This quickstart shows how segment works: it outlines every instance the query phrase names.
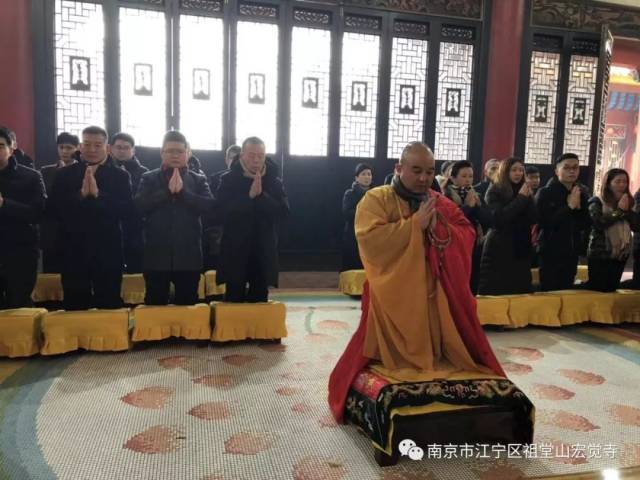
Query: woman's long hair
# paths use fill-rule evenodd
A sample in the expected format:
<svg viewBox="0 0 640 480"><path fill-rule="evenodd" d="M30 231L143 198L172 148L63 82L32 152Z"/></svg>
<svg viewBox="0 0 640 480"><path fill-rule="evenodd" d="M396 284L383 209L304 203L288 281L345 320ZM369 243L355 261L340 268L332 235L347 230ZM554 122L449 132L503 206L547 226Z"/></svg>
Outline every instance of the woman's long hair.
<svg viewBox="0 0 640 480"><path fill-rule="evenodd" d="M521 181L517 184L513 184L510 179L510 171L513 165L520 163L524 166L524 162L522 159L515 157L510 157L501 161L496 182L495 181L496 186L508 196L514 196L514 190L517 192L520 187L525 183L525 175L523 174Z"/></svg>
<svg viewBox="0 0 640 480"><path fill-rule="evenodd" d="M619 175L624 175L627 180L627 187L625 192L629 197L630 200L629 205L630 210L634 207L634 199L629 189L630 181L628 173L626 170L618 168L612 168L606 172L601 188L600 197L603 203L608 205L612 208L614 208L618 205L614 194L611 188L611 184L614 178Z"/></svg>

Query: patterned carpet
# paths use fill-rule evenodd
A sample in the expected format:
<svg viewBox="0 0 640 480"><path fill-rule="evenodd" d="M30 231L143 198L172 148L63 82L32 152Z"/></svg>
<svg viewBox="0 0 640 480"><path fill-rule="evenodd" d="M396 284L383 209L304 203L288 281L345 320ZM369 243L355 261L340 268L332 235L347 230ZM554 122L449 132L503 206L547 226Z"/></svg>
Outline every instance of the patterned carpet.
<svg viewBox="0 0 640 480"><path fill-rule="evenodd" d="M536 441L539 451L538 458L522 459L433 459L413 461L404 456L396 467L380 469L374 461L369 442L351 426L336 426L326 406L326 384L329 373L359 320L359 302L344 297L323 295L279 296L288 306L289 337L281 345L246 343L225 346L177 341L145 345L121 354L78 353L59 357L0 362L0 479L184 479L213 480L292 479L301 480L378 479L389 480L497 480L640 465L640 330L639 326L489 331L489 338L511 378L536 404Z"/></svg>

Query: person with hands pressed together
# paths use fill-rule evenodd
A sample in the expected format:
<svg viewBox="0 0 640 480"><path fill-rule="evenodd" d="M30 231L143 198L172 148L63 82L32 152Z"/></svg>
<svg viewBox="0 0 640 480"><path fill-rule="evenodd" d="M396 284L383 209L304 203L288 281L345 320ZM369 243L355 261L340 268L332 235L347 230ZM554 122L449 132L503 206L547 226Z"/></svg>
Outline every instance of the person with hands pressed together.
<svg viewBox="0 0 640 480"><path fill-rule="evenodd" d="M221 243L220 259L216 279L218 284L226 284L225 302L265 302L268 298L268 286L277 286L278 276L277 225L289 214L289 206L286 194L275 163L265 155L265 146L263 141L256 137L249 137L243 143L238 160L233 162L228 171L221 176L219 186L215 195L218 207L223 217L223 233Z"/></svg>
<svg viewBox="0 0 640 480"><path fill-rule="evenodd" d="M592 223L587 255L589 272L588 289L606 292L614 292L619 286L621 277L628 259L632 251L632 231L640 233L640 214L635 209L635 203L629 189L629 175L624 169L613 168L608 171L603 180L600 195L589 199L589 212Z"/></svg>
<svg viewBox="0 0 640 480"><path fill-rule="evenodd" d="M61 273L65 310L77 310L96 308L114 309L122 307L121 290L123 270L122 221L132 208L131 186L129 174L117 167L108 154L107 132L99 127L91 126L83 129L80 146L80 161L61 169L56 176L51 193L51 206L59 221L59 239L62 256Z"/></svg>
<svg viewBox="0 0 640 480"><path fill-rule="evenodd" d="M479 276L479 269L482 252L482 248L484 241L484 233L490 227L491 219L491 215L488 209L484 205L472 185L474 172L472 164L467 161L458 161L452 166L450 174L451 182L444 190L444 195L460 207L465 216L472 224L476 231L476 240L474 246L472 257L472 266L470 284L471 291L474 295L477 293Z"/></svg>
<svg viewBox="0 0 640 480"><path fill-rule="evenodd" d="M435 161L432 151L421 142L411 142L403 151L391 184L372 189L360 202L356 211L355 230L367 280L362 297L362 314L360 324L333 371L329 381L329 404L336 421L342 421L349 388L362 369L367 366L384 377L399 381L446 379L458 372L504 375L478 320L475 301L469 289L471 254L475 240L475 229L453 202L430 188L435 174Z"/></svg>
<svg viewBox="0 0 640 480"><path fill-rule="evenodd" d="M489 188L486 195L486 203L492 215L492 225L486 237L481 258L478 294L483 295L497 295L530 293L532 289L531 267L532 257L531 227L536 221L536 213L531 189L525 180L525 169L522 160L515 158L509 158L501 162L496 181Z"/></svg>
<svg viewBox="0 0 640 480"><path fill-rule="evenodd" d="M204 175L188 169L188 144L184 135L176 131L170 131L164 135L161 154L162 162L161 167L144 174L134 201L139 213L143 216L144 246L143 267L146 290L145 305L165 305L169 303L170 283L174 283L175 291L174 303L180 305L192 305L198 301L198 287L203 265L202 240L202 223L201 218L213 208L213 198Z"/></svg>
<svg viewBox="0 0 640 480"><path fill-rule="evenodd" d="M535 200L538 216L538 235L537 242L539 253L540 281L542 291L563 290L573 288L579 257L586 253L586 239L590 226L590 219L588 211L588 189L578 181L579 169L579 160L577 154L565 153L556 158L555 175L537 194Z"/></svg>

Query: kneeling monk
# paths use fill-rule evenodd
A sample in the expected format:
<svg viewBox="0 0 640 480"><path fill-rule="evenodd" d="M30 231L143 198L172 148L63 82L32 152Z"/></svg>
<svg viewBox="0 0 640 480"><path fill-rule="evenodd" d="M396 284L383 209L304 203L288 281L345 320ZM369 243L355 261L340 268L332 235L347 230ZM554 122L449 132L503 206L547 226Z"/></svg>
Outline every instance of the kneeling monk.
<svg viewBox="0 0 640 480"><path fill-rule="evenodd" d="M362 318L359 326L331 375L329 385L329 403L336 421L342 421L349 388L360 371L370 362L375 362L376 371L386 377L401 381L424 381L447 378L455 373L475 372L481 375L505 375L492 350L477 317L475 300L469 288L471 259L475 238L475 229L456 205L442 195L430 189L435 173L434 154L425 144L415 142L407 145L403 151L392 183L369 191L358 206L355 219L355 231L367 281L362 301Z"/></svg>

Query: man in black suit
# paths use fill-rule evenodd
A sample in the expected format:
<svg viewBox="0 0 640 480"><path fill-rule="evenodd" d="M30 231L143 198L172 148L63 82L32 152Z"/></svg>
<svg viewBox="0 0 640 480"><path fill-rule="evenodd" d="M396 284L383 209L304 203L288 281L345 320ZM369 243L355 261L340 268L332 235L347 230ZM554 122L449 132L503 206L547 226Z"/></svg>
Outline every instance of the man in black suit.
<svg viewBox="0 0 640 480"><path fill-rule="evenodd" d="M41 176L38 172L18 164L17 159L13 155L12 142L8 129L0 128L0 309L26 307L31 306L31 293L36 283L38 254L38 222L44 209L46 195Z"/></svg>
<svg viewBox="0 0 640 480"><path fill-rule="evenodd" d="M80 148L81 156L80 161L59 171L53 187L51 198L52 207L60 221L60 234L62 253L62 283L64 295L64 307L68 310L79 310L91 308L118 308L123 305L120 294L123 270L123 258L121 222L133 207L129 174L118 167L108 155L108 139L106 131L100 127L92 126L83 130Z"/></svg>
<svg viewBox="0 0 640 480"><path fill-rule="evenodd" d="M164 138L161 152L162 162L161 167L144 174L134 202L144 220L144 275L146 288L145 305L165 305L169 303L170 282L175 286L175 304L184 305L196 304L198 297L198 286L203 265L201 216L213 208L213 199L205 176L188 168L188 145L185 137L178 131L169 131Z"/></svg>
<svg viewBox="0 0 640 480"><path fill-rule="evenodd" d="M135 154L135 139L129 134L121 132L112 136L109 149L110 154L118 166L128 172L131 178L132 190L132 194L135 196L141 181L142 176L150 170L142 165ZM143 234L142 217L134 208L122 222L125 267L125 271L130 274L141 273L142 269L143 245L144 247Z"/></svg>
<svg viewBox="0 0 640 480"><path fill-rule="evenodd" d="M40 246L42 251L43 269L43 273L60 273L61 269L61 260L60 243L58 239L58 221L54 213L48 207L40 226ZM61 132L57 138L57 144L58 158L57 162L49 165L43 166L40 171L43 179L47 195L50 196L58 172L63 168L77 162L76 155L78 153L79 141L78 137L67 132Z"/></svg>

